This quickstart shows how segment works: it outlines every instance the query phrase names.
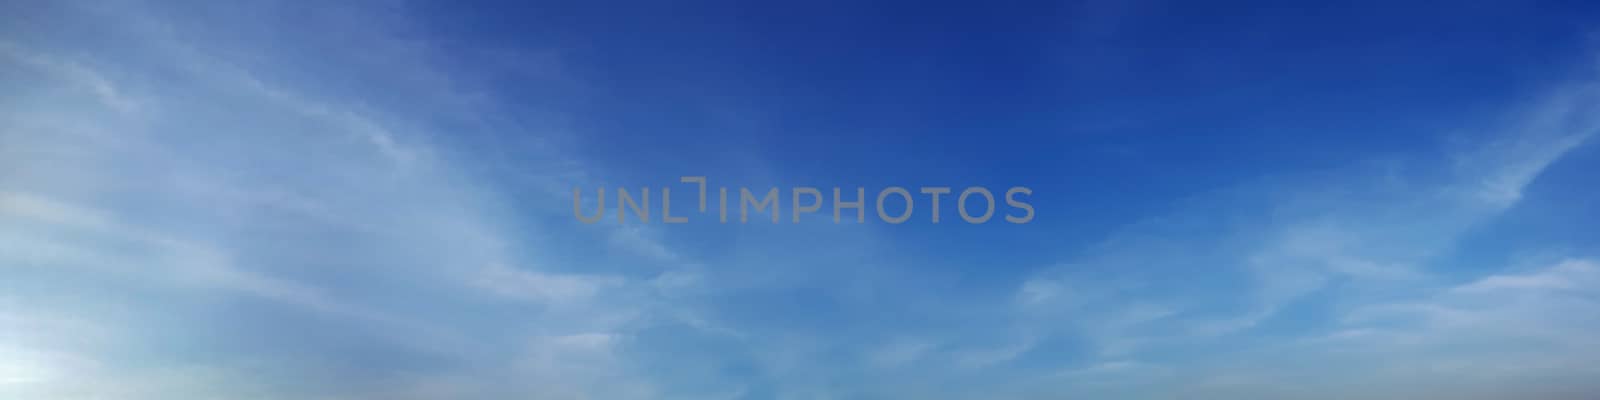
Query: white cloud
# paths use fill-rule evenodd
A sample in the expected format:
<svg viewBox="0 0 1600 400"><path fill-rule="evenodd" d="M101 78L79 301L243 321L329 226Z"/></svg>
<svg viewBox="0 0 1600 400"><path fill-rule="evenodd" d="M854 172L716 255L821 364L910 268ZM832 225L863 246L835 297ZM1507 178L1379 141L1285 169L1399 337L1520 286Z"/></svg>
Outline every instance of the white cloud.
<svg viewBox="0 0 1600 400"><path fill-rule="evenodd" d="M452 162L447 146L422 139L427 119L456 111L457 86L424 77L434 63L391 60L381 69L323 72L398 85L370 89L381 94L355 101L275 74L271 44L244 58L225 42L161 20L141 10L109 5L95 11L73 10L76 24L125 38L130 47L111 53L2 44L0 66L20 66L44 79L17 82L26 106L0 112L0 270L8 276L0 289L30 288L37 280L69 275L75 302L94 309L129 297L146 309L127 310L124 323L102 327L116 341L105 348L64 340L47 352L35 346L0 348L1 398L240 398L289 396L259 376L240 373L256 367L290 375L335 374L333 365L287 365L273 358L310 350L282 349L281 354L228 354L226 362L156 358L131 360L118 349L162 350L161 343L139 342L140 330L159 325L160 309L261 303L318 324L275 328L327 333L317 338L358 335L398 357L420 353L467 365L508 365L523 357L519 372L544 385L568 385L569 398L618 392L636 398L646 384L612 370L623 364L621 331L652 299L637 293L607 296L628 282L620 276L554 273L509 265L543 265L545 260L522 257L540 244L509 240L497 193ZM487 323L471 312L441 312L466 306L493 316L519 305L475 303L473 289L564 306L550 313L524 313L484 339L462 327ZM478 394L514 387L509 373L484 373L508 380L458 379L446 373L415 378L439 392ZM221 312L190 315L184 323L225 329L246 317ZM676 257L662 245L642 236L614 246ZM36 307L60 300L32 291L19 291L19 307ZM579 165L553 160L564 167L547 174L566 187ZM483 350L535 336L525 352L503 353ZM385 43L369 43L361 57L387 55ZM239 29L260 28L250 21L217 20L206 23L240 23ZM590 369L566 369L573 360L597 363ZM87 282L118 281L109 290L96 290ZM663 279L666 285L680 288L693 280Z"/></svg>
<svg viewBox="0 0 1600 400"><path fill-rule="evenodd" d="M899 338L888 342L869 351L866 358L867 363L878 368L896 368L922 359L935 347L933 342L923 339Z"/></svg>
<svg viewBox="0 0 1600 400"><path fill-rule="evenodd" d="M963 368L985 368L1012 361L1033 349L1036 343L1033 339L1023 338L997 347L979 348L972 348L957 350L953 353L956 365Z"/></svg>
<svg viewBox="0 0 1600 400"><path fill-rule="evenodd" d="M540 302L553 303L569 303L587 300L602 293L603 291L621 286L624 280L614 277L571 274L553 274L522 270L509 267L502 264L492 264L482 270L474 280L474 284L499 295Z"/></svg>
<svg viewBox="0 0 1600 400"><path fill-rule="evenodd" d="M1586 332L1600 328L1600 322L1581 318L1560 318L1564 315L1580 315L1600 308L1600 269L1592 259L1568 259L1534 271L1493 275L1439 291L1436 295L1418 300L1373 304L1353 310L1344 320L1353 327L1367 327L1373 331L1425 335L1433 346L1446 346L1466 340L1497 338L1507 340L1497 344L1507 349L1534 348L1528 341L1550 345L1575 345L1600 344L1600 339L1593 338ZM1399 327L1383 328L1381 324L1396 320L1409 322Z"/></svg>
<svg viewBox="0 0 1600 400"><path fill-rule="evenodd" d="M1062 296L1066 289L1059 281L1047 279L1034 278L1025 281L1018 291L1016 296L1019 302L1025 305L1032 305L1044 303Z"/></svg>
<svg viewBox="0 0 1600 400"><path fill-rule="evenodd" d="M609 239L610 243L617 248L649 259L674 265L681 262L681 257L661 243L657 237L652 236L654 232L637 225L625 225L612 229Z"/></svg>
<svg viewBox="0 0 1600 400"><path fill-rule="evenodd" d="M1526 274L1514 274L1489 276L1468 284L1454 288L1451 291L1466 293L1483 293L1487 294L1524 291L1545 291L1594 290L1600 286L1600 268L1593 261L1572 259L1563 261L1552 267Z"/></svg>
<svg viewBox="0 0 1600 400"><path fill-rule="evenodd" d="M1457 167L1470 177L1467 186L1476 186L1476 196L1485 204L1498 208L1510 207L1520 200L1525 187L1534 181L1541 172L1568 152L1581 145L1600 132L1600 88L1590 83L1569 85L1534 107L1515 125L1508 127L1511 132L1503 139L1480 151L1466 154L1459 158Z"/></svg>
<svg viewBox="0 0 1600 400"><path fill-rule="evenodd" d="M1250 183L1185 200L1170 214L1130 226L1078 256L1023 280L1013 293L1014 323L1047 336L1088 340L1095 361L1107 363L1166 349L1188 348L1229 338L1262 342L1252 348L1270 347L1279 332L1257 334L1284 310L1311 302L1308 307L1345 307L1387 299L1448 279L1430 265L1455 248L1457 238L1512 208L1541 173L1600 131L1600 88L1584 82L1561 89L1526 115L1513 115L1504 131L1455 154L1444 177L1425 165L1410 170L1397 163L1362 164L1334 170ZM1420 318L1468 329L1501 330L1493 324L1524 327L1519 335L1564 337L1574 326L1531 327L1554 317L1556 308L1580 313L1585 304L1575 298L1506 290L1536 288L1562 290L1596 285L1586 263L1574 262L1535 274L1491 277L1450 290L1458 295L1445 303L1393 304L1368 307L1354 315L1398 321ZM1338 348L1351 349L1350 341L1389 340L1399 343L1429 343L1434 332L1395 331L1391 325L1345 326L1341 335L1317 331L1303 335L1344 341ZM1521 305L1462 309L1466 302L1489 302L1466 294L1490 292ZM1512 319L1518 311L1531 316Z"/></svg>
<svg viewBox="0 0 1600 400"><path fill-rule="evenodd" d="M0 40L0 57L10 62L38 70L68 82L71 87L90 91L101 105L122 113L132 113L140 110L139 102L128 96L109 80L94 70L75 61L65 60L45 55L25 52L18 45Z"/></svg>

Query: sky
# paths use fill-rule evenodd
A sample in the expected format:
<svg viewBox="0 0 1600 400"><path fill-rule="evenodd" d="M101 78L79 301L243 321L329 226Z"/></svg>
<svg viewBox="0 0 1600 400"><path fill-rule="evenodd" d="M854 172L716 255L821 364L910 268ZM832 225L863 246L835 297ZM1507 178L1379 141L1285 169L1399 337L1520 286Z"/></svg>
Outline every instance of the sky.
<svg viewBox="0 0 1600 400"><path fill-rule="evenodd" d="M0 2L0 399L1413 399L1586 399L1600 390L1600 216L1600 9L1582 2L1377 2L1322 4L1107 1L984 3L908 2L239 2L114 0L103 2ZM864 188L869 197L890 186L908 187L923 208L919 187L987 187L1002 201L994 221L973 225L958 218L948 195L938 224L921 207L906 224L886 224L867 203L865 222L834 223L831 204L791 222L789 188ZM595 190L670 188L678 223L575 219L573 192L590 211ZM779 219L724 224L699 212L686 176L705 176L711 188L779 189ZM1022 224L1004 222L1003 192L1027 186L1035 218Z"/></svg>

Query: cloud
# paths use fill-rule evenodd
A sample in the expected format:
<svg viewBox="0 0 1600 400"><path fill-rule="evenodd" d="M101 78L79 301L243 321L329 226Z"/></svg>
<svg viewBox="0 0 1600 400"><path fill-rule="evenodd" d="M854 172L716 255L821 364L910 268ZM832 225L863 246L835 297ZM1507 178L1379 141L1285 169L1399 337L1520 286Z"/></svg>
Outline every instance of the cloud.
<svg viewBox="0 0 1600 400"><path fill-rule="evenodd" d="M1537 398L1581 398L1595 387L1588 378L1599 372L1587 361L1596 357L1597 341L1590 334L1600 322L1589 318L1565 318L1600 308L1593 286L1570 286L1552 283L1595 278L1594 260L1567 259L1538 269L1489 275L1460 285L1415 289L1411 298L1369 302L1345 312L1330 333L1234 355L1234 362L1218 362L1194 368L1210 372L1190 378L1195 393L1219 394L1215 381L1229 381L1228 390L1260 393L1270 384L1296 393L1298 398L1406 398L1421 395L1487 399L1526 396ZM1300 378L1308 375L1318 376L1317 381Z"/></svg>
<svg viewBox="0 0 1600 400"><path fill-rule="evenodd" d="M101 105L121 113L132 113L138 111L140 105L138 101L127 96L109 80L94 70L74 61L60 59L44 55L25 52L16 44L0 40L0 56L14 65L18 65L65 81L70 87L91 92Z"/></svg>
<svg viewBox="0 0 1600 400"><path fill-rule="evenodd" d="M1008 323L1039 335L1041 341L1084 341L1083 356L1058 360L1074 376L1115 369L1135 360L1164 372L1146 369L1129 381L1103 387L1111 397L1272 397L1321 398L1319 393L1366 393L1378 398L1443 383L1454 372L1506 379L1508 387L1528 389L1533 376L1582 376L1582 368L1570 361L1584 358L1582 333L1594 329L1582 323L1549 323L1598 308L1579 288L1595 285L1591 262L1572 259L1539 271L1486 276L1454 287L1440 288L1440 283L1464 279L1441 262L1456 252L1459 238L1513 208L1540 173L1592 138L1597 128L1595 87L1576 83L1556 92L1494 133L1475 137L1476 145L1461 144L1448 159L1375 160L1326 171L1271 177L1179 201L1170 212L1129 226L1075 256L1023 279L1014 289ZM1524 373L1475 365L1521 365L1544 372ZM1441 293L1428 301L1394 302L1416 293ZM1440 381L1395 381L1403 376L1426 376ZM1374 382L1383 383L1356 391L1341 389ZM1327 367L1289 368L1292 363ZM1306 382L1341 382L1324 387ZM1050 382L1033 385L1050 392ZM1519 393L1506 388L1492 393Z"/></svg>
<svg viewBox="0 0 1600 400"><path fill-rule="evenodd" d="M868 363L878 368L896 368L921 359L929 353L935 347L934 343L925 340L902 338L888 342L883 346L869 352L866 358Z"/></svg>
<svg viewBox="0 0 1600 400"><path fill-rule="evenodd" d="M1556 291L1577 290L1593 288L1600 283L1600 268L1593 262L1586 260L1566 260L1546 269L1523 275L1495 275L1483 278L1475 282L1451 289L1455 292L1492 294L1498 292L1539 291Z"/></svg>
<svg viewBox="0 0 1600 400"><path fill-rule="evenodd" d="M1506 128L1511 133L1478 151L1464 154L1458 157L1456 166L1468 179L1464 186L1474 188L1477 199L1492 207L1501 208L1510 207L1521 199L1524 188L1536 179L1543 170L1567 153L1591 139L1600 131L1600 117L1596 117L1596 110L1600 110L1600 89L1591 83L1585 82L1561 88L1544 100L1525 111L1518 122Z"/></svg>
<svg viewBox="0 0 1600 400"><path fill-rule="evenodd" d="M96 328L75 328L58 341L0 348L9 361L0 365L0 398L189 398L374 397L388 392L376 386L400 376L425 393L457 393L493 398L557 388L573 397L641 398L648 392L642 377L615 372L625 361L623 331L653 322L638 316L656 301L638 281L677 270L653 267L647 274L583 274L561 264L575 253L630 247L672 254L648 237L607 245L605 231L592 233L599 248L546 252L546 243L509 235L503 193L457 161L452 135L434 135L435 123L460 110L459 86L430 78L433 63L389 60L382 69L361 69L363 80L394 83L351 96L288 78L292 65L274 64L284 50L262 42L252 57L240 57L237 45L163 18L182 11L60 6L52 9L101 35L119 36L132 46L98 52L90 41L48 48L5 43L0 62L42 79L9 82L28 103L0 114L0 269L7 277L0 290L16 297L4 310L42 308L57 314L120 321ZM481 373L494 380L419 367L376 368L415 358L457 366L496 366L517 372ZM371 37L360 56L427 57L414 50L392 52L384 38ZM311 23L303 28L361 37L378 26ZM553 161L564 166L538 179L570 187L576 161ZM561 307L530 312L521 302L483 303L484 293ZM8 322L26 331L49 332L35 316ZM341 49L318 55L336 67L356 56ZM108 343L92 345L73 338L100 329ZM236 24L241 31L262 28L257 22L223 19L209 23ZM538 385L512 385L518 374L541 377ZM479 130L494 122L464 115ZM279 379L307 382L297 387L274 386ZM322 76L350 76L358 70L341 70ZM54 293L62 288L79 295L65 299ZM389 97L412 100L378 104ZM408 89L428 96L403 96Z"/></svg>
<svg viewBox="0 0 1600 400"><path fill-rule="evenodd" d="M1374 325L1364 332L1424 334L1429 346L1449 347L1451 342L1475 337L1550 341L1554 344L1581 346L1598 343L1585 332L1600 322L1581 318L1572 319L1552 318L1561 315L1581 315L1587 310L1600 308L1599 291L1594 284L1600 277L1600 264L1584 259L1568 259L1540 269L1519 273L1496 274L1442 290L1433 296L1417 300L1371 304L1354 310L1345 317L1345 323L1354 326ZM1384 329L1382 321L1405 321L1405 326ZM1506 341L1500 345L1509 346L1516 342ZM1582 351L1575 348L1566 351Z"/></svg>
<svg viewBox="0 0 1600 400"><path fill-rule="evenodd" d="M999 347L985 348L972 348L960 350L955 354L955 363L962 368L984 368L1014 360L1034 348L1035 342L1031 339L1020 339Z"/></svg>
<svg viewBox="0 0 1600 400"><path fill-rule="evenodd" d="M1450 159L1381 160L1332 170L1272 177L1197 196L1080 250L1060 264L990 287L899 253L869 225L746 225L726 236L688 236L686 249L663 240L674 228L571 224L570 189L598 187L588 174L604 166L565 150L577 134L532 120L549 114L503 102L438 43L394 38L409 27L405 14L354 3L311 15L263 4L232 11L114 5L100 7L52 6L117 44L44 41L0 45L0 62L26 76L13 85L22 100L0 117L0 294L0 398L503 398L536 395L557 398L983 398L1057 395L1085 387L1101 397L1333 396L1339 383L1382 395L1428 385L1396 377L1447 380L1459 373L1530 389L1539 375L1563 379L1592 373L1594 321L1577 317L1595 311L1596 263L1581 257L1534 269L1454 276L1439 265L1462 235L1514 208L1541 173L1594 136L1594 95L1585 86L1556 96L1497 135L1474 137ZM303 22L289 27L260 23L285 12ZM1390 362L1385 354L1409 354L1417 362Z"/></svg>
<svg viewBox="0 0 1600 400"><path fill-rule="evenodd" d="M474 283L496 294L509 297L547 303L565 303L587 300L623 283L622 279L615 277L568 274L552 274L519 270L499 264L492 264L479 273Z"/></svg>

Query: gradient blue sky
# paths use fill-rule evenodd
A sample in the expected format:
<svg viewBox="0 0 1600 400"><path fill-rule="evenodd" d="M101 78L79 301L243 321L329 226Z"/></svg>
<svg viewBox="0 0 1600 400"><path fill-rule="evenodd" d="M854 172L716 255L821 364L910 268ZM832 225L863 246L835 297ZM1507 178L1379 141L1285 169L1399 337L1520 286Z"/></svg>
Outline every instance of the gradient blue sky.
<svg viewBox="0 0 1600 400"><path fill-rule="evenodd" d="M87 2L0 1L0 399L996 399L1120 398L1337 399L1353 398L1583 399L1600 390L1600 145L1600 10L1580 2L1485 1L1316 5L1081 1L1053 3L831 2ZM680 175L707 175L713 186L770 187L1029 186L1037 216L1031 224L964 224L946 208L945 222L833 224L827 210L802 224L580 224L571 214L571 189L674 185Z"/></svg>

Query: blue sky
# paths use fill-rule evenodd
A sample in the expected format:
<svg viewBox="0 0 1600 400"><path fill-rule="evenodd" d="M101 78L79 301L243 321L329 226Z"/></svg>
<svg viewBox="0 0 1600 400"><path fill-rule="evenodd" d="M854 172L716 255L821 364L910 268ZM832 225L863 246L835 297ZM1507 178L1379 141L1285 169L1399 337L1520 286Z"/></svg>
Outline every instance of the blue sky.
<svg viewBox="0 0 1600 400"><path fill-rule="evenodd" d="M1576 2L1369 3L1316 6L1097 1L1000 5L941 3L344 2L325 4L112 1L101 4L0 3L0 313L0 399L434 399L632 399L1479 398L1578 399L1600 391L1600 246L1597 132L1600 128L1600 11ZM947 208L940 225L924 220L832 224L830 208L801 223L582 224L571 215L571 190L674 186L674 209L694 202L679 176L706 175L713 187L989 187L1029 186L1037 218L1027 224L964 224Z"/></svg>

